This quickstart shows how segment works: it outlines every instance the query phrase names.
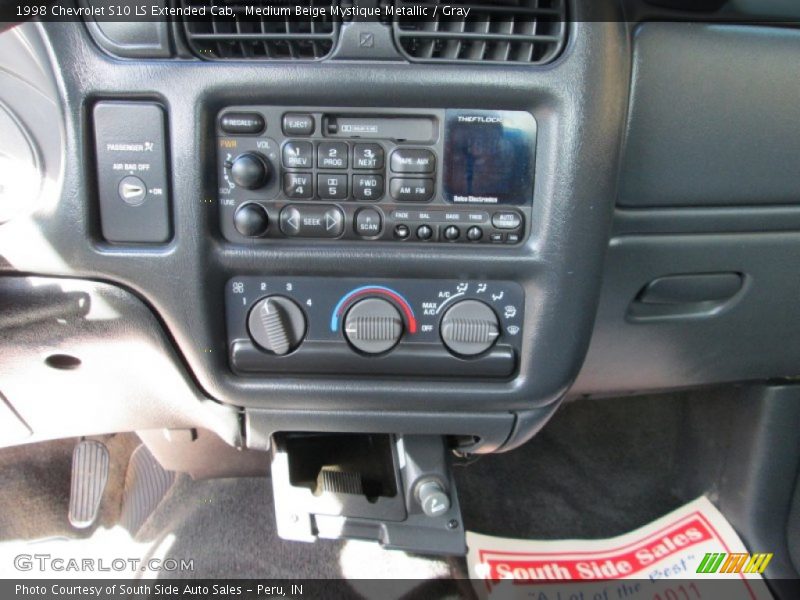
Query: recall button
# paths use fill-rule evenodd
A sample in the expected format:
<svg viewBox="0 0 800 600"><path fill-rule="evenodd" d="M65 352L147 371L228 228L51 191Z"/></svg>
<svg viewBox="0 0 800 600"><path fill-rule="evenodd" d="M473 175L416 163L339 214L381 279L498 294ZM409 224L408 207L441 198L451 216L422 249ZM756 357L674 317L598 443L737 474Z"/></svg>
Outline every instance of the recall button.
<svg viewBox="0 0 800 600"><path fill-rule="evenodd" d="M332 238L340 236L344 230L344 214L338 207L330 205L303 205L293 204L283 208L280 214L280 228L283 234L289 237Z"/></svg>
<svg viewBox="0 0 800 600"><path fill-rule="evenodd" d="M495 212L492 217L492 224L495 228L499 229L512 230L518 228L521 224L521 218L518 213L512 212Z"/></svg>
<svg viewBox="0 0 800 600"><path fill-rule="evenodd" d="M220 126L223 131L230 134L257 134L262 132L265 128L265 122L263 117L257 113L243 113L236 112L224 114L220 119Z"/></svg>

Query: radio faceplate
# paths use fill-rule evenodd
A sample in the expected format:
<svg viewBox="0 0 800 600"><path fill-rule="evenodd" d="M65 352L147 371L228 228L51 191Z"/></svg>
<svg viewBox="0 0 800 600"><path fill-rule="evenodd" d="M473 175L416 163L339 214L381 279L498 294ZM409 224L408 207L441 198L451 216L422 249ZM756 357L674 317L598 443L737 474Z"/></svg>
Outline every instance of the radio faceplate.
<svg viewBox="0 0 800 600"><path fill-rule="evenodd" d="M518 244L525 239L530 228L537 123L528 112L448 109L408 109L387 111L383 109L232 106L220 112L217 121L217 164L222 234L230 242L270 243L310 238L371 241L472 244Z"/></svg>

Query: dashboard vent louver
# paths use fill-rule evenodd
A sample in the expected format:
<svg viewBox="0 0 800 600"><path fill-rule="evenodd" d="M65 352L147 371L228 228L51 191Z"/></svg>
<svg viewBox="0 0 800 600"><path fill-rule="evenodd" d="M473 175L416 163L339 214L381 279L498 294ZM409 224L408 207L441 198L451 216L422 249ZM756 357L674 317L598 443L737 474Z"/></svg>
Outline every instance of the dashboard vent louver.
<svg viewBox="0 0 800 600"><path fill-rule="evenodd" d="M261 17L246 13L246 7L262 8L266 10L284 6L290 7L300 3L296 1L256 0L249 1L233 0L223 0L223 4L234 16L210 16L210 2L206 0L180 0L183 7L206 7L206 17L191 16L183 17L183 27L187 43L193 52L201 58L231 60L319 60L328 56L334 48L339 30L339 23L329 15L301 21L290 17L271 16L267 13ZM338 3L331 0L305 0L306 5L324 7L329 11L330 6Z"/></svg>
<svg viewBox="0 0 800 600"><path fill-rule="evenodd" d="M422 20L418 17L396 16L393 22L394 35L399 48L409 60L419 62L450 62L496 64L518 64L531 65L544 64L556 58L564 45L566 34L566 17L565 0L487 0L483 2L450 0L431 0L424 2L409 0L396 0L395 6L410 11L415 7L425 6L437 8L435 17ZM470 9L467 17L443 15L444 5Z"/></svg>

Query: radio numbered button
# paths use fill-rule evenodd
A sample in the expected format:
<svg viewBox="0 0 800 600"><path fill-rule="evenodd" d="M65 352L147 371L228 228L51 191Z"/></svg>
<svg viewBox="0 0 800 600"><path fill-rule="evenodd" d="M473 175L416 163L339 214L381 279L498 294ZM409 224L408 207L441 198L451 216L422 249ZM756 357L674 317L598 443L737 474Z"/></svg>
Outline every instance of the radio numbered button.
<svg viewBox="0 0 800 600"><path fill-rule="evenodd" d="M317 196L324 199L330 199L341 200L347 198L347 176L344 174L317 174Z"/></svg>
<svg viewBox="0 0 800 600"><path fill-rule="evenodd" d="M391 170L396 173L425 174L434 172L435 166L435 156L432 151L425 149L396 149L391 156Z"/></svg>
<svg viewBox="0 0 800 600"><path fill-rule="evenodd" d="M309 142L304 142L290 141L283 146L282 157L284 167L289 168L312 168L313 164L313 145Z"/></svg>
<svg viewBox="0 0 800 600"><path fill-rule="evenodd" d="M374 237L380 235L382 228L382 218L380 212L372 208L363 208L358 211L355 218L355 229L357 234L363 237Z"/></svg>
<svg viewBox="0 0 800 600"><path fill-rule="evenodd" d="M384 165L384 150L379 144L373 143L367 143L363 144L355 144L353 152L353 169L376 170L382 169Z"/></svg>
<svg viewBox="0 0 800 600"><path fill-rule="evenodd" d="M318 145L317 150L317 166L322 169L345 169L348 165L348 144L341 142L323 142Z"/></svg>
<svg viewBox="0 0 800 600"><path fill-rule="evenodd" d="M384 191L384 181L382 175L353 175L353 196L356 200L373 201L380 199L383 195Z"/></svg>
<svg viewBox="0 0 800 600"><path fill-rule="evenodd" d="M433 179L392 178L390 185L390 193L393 199L403 202L428 202L433 195L434 187Z"/></svg>
<svg viewBox="0 0 800 600"><path fill-rule="evenodd" d="M309 173L284 173L284 192L287 197L295 199L310 199L313 195L312 175Z"/></svg>

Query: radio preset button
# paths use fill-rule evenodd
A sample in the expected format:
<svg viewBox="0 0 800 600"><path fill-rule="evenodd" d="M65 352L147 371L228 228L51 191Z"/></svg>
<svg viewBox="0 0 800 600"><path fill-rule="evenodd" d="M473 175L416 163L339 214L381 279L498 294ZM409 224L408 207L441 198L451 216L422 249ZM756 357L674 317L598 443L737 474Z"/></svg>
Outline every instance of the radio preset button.
<svg viewBox="0 0 800 600"><path fill-rule="evenodd" d="M382 230L382 218L380 212L372 208L363 208L356 213L355 224L355 229L357 234L363 237L373 237L379 235Z"/></svg>
<svg viewBox="0 0 800 600"><path fill-rule="evenodd" d="M445 228L443 234L446 240L450 241L454 241L458 239L460 235L460 231L458 227L452 225Z"/></svg>
<svg viewBox="0 0 800 600"><path fill-rule="evenodd" d="M365 200L369 201L381 199L384 191L384 180L382 175L353 175L353 195L356 200Z"/></svg>
<svg viewBox="0 0 800 600"><path fill-rule="evenodd" d="M433 231L431 227L427 225L420 225L417 230L417 237L422 240L430 240L433 234Z"/></svg>
<svg viewBox="0 0 800 600"><path fill-rule="evenodd" d="M430 150L424 149L396 149L391 156L391 170L396 173L411 173L416 174L433 173L435 165L435 155Z"/></svg>
<svg viewBox="0 0 800 600"><path fill-rule="evenodd" d="M430 200L433 194L434 186L432 179L392 178L390 185L390 192L393 199L404 202L426 202Z"/></svg>
<svg viewBox="0 0 800 600"><path fill-rule="evenodd" d="M236 112L234 113L226 113L220 119L220 128L225 132L231 134L257 134L262 132L266 126L264 119L259 113L242 113Z"/></svg>
<svg viewBox="0 0 800 600"><path fill-rule="evenodd" d="M280 214L280 228L283 234L290 237L334 238L341 235L344 230L344 214L338 207L327 205L290 205L283 208Z"/></svg>
<svg viewBox="0 0 800 600"><path fill-rule="evenodd" d="M517 212L495 212L492 217L492 225L498 229L505 229L510 230L518 228L521 224L521 218Z"/></svg>
<svg viewBox="0 0 800 600"><path fill-rule="evenodd" d="M382 169L384 164L384 150L379 144L373 143L367 143L363 144L355 144L353 152L353 169L375 170Z"/></svg>
<svg viewBox="0 0 800 600"><path fill-rule="evenodd" d="M283 165L288 168L311 168L313 165L313 146L310 142L294 141L290 141L284 145L282 153Z"/></svg>
<svg viewBox="0 0 800 600"><path fill-rule="evenodd" d="M317 194L320 198L341 200L347 198L347 175L343 174L317 174Z"/></svg>
<svg viewBox="0 0 800 600"><path fill-rule="evenodd" d="M313 116L306 114L288 113L283 115L282 124L283 133L288 136L297 135L311 135L315 127L315 122Z"/></svg>
<svg viewBox="0 0 800 600"><path fill-rule="evenodd" d="M317 152L317 166L322 169L345 169L348 165L348 147L346 143L340 142L323 142L318 145Z"/></svg>
<svg viewBox="0 0 800 600"><path fill-rule="evenodd" d="M308 199L312 197L313 191L312 177L310 173L284 173L284 192L287 197L295 199Z"/></svg>

